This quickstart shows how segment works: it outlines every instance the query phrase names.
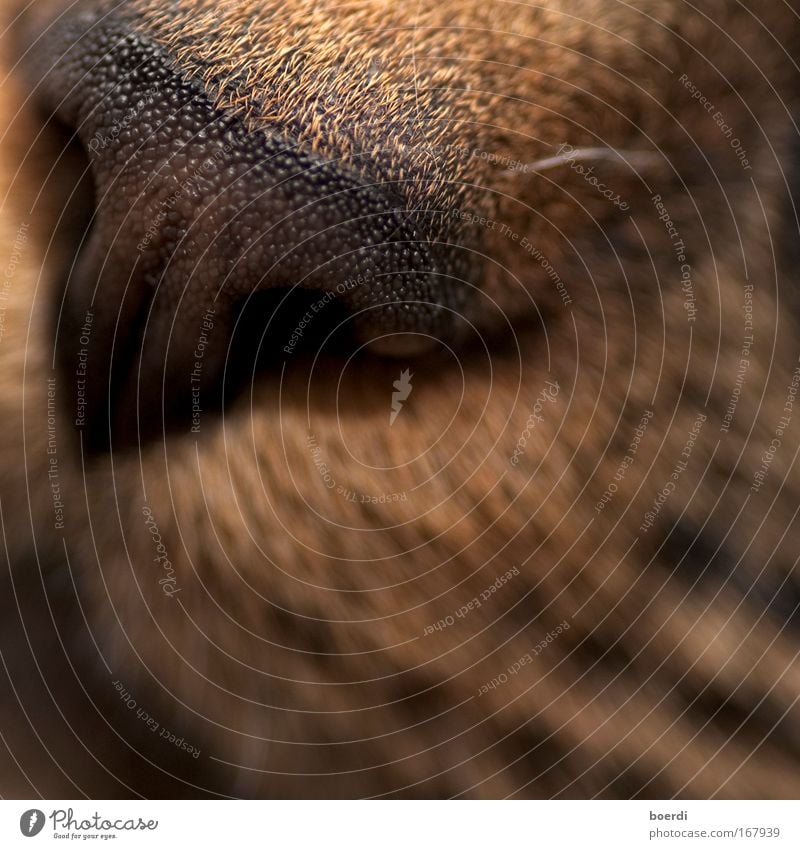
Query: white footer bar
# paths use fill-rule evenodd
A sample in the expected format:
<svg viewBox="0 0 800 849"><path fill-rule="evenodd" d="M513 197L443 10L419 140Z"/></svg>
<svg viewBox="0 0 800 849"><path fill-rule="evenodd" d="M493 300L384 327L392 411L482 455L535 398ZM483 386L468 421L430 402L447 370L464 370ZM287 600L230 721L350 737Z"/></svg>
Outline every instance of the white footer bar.
<svg viewBox="0 0 800 849"><path fill-rule="evenodd" d="M0 847L82 844L178 849L183 846L234 849L253 847L300 847L336 849L509 849L542 847L636 849L643 847L771 847L800 847L800 803L764 801L625 802L621 801L364 801L54 801L0 801Z"/></svg>

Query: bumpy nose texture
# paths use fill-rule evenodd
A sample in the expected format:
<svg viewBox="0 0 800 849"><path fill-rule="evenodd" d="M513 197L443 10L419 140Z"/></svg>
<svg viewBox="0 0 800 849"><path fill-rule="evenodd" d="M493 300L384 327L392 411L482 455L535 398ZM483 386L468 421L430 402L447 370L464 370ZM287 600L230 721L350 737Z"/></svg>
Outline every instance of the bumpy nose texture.
<svg viewBox="0 0 800 849"><path fill-rule="evenodd" d="M469 292L472 266L464 250L427 240L421 229L434 211L405 209L400 185L374 184L367 176L299 148L276 127L274 134L248 133L237 120L215 110L198 84L183 80L168 56L117 18L101 22L82 12L29 36L28 69L38 77L37 96L77 132L88 154L96 191L96 211L91 233L68 280L59 319L59 354L72 372L77 349L83 347L81 414L98 440L129 425L138 410L161 411L164 398L176 405L189 397L198 367L198 342L202 342L202 379L207 388L219 379L228 357L231 335L243 305L261 291L298 288L321 296L310 301L313 311L334 301L347 310L346 322L356 339L384 354L418 352L433 338L456 338ZM293 354L298 330L264 315L264 333L279 336L270 349ZM52 67L43 66L43 57L58 57Z"/></svg>

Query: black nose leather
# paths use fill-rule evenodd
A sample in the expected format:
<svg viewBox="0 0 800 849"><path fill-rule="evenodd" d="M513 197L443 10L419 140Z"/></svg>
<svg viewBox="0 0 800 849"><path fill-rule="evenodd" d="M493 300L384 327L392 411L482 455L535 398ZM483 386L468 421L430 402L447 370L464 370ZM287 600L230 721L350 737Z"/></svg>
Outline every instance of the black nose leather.
<svg viewBox="0 0 800 849"><path fill-rule="evenodd" d="M80 361L77 420L98 444L158 427L170 409L187 409L200 379L208 397L232 357L236 332L258 335L258 348L279 360L296 356L325 316L337 315L337 326L381 355L423 352L434 339L457 337L473 271L464 251L428 238L424 229L433 211L407 209L401 185L370 180L368 162L358 168L325 159L293 142L277 125L272 132L248 132L239 120L216 110L199 83L183 79L173 60L119 16L101 19L85 11L28 29L25 63L39 99L76 132L87 153L95 191L95 213L89 235L67 280L58 321L58 355L70 375ZM302 291L300 302L283 293ZM261 298L264 292L281 293L280 297ZM248 322L239 321L246 305Z"/></svg>

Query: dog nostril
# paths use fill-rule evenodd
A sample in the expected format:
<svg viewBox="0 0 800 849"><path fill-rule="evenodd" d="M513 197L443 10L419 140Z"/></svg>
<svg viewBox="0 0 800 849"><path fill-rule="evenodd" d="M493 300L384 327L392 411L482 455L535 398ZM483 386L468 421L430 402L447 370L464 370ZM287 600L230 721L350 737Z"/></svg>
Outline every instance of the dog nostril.
<svg viewBox="0 0 800 849"><path fill-rule="evenodd" d="M275 133L248 133L240 121L216 110L196 83L181 79L165 52L118 24L96 25L80 15L42 30L28 56L53 55L62 57L38 82L39 97L79 134L87 152L95 186L96 210L90 235L67 281L59 322L58 353L68 374L73 374L78 342L90 316L91 338L82 358L82 412L94 442L104 445L108 433L122 434L144 409L151 424L160 426L165 403L184 408L198 364L198 346L202 341L202 378L206 391L218 381L229 360L234 327L273 337L266 349L286 357L298 348L298 323L293 330L286 299L253 297L263 292L298 289L314 296L305 300L313 316L334 304L343 323L356 340L382 355L421 353L433 338L454 339L470 288L465 282L472 272L465 253L426 237L418 215L405 209L398 186L375 184L361 173L296 146L276 126ZM264 308L261 331L252 317ZM248 322L237 321L247 304Z"/></svg>

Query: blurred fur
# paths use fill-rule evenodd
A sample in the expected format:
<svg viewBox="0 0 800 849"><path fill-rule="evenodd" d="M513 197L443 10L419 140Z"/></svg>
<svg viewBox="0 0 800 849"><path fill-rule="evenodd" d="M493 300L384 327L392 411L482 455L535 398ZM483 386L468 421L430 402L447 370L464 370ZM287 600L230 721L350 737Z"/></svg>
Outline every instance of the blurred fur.
<svg viewBox="0 0 800 849"><path fill-rule="evenodd" d="M141 31L168 48L177 68L253 129L281 126L310 148L390 180L409 174L408 208L469 209L527 236L559 272L573 303L566 307L543 267L506 235L488 229L479 236L484 289L510 316L517 335L487 322L488 348L425 368L416 363L354 362L338 382L300 362L283 375L267 375L218 420L204 419L201 433L83 462L64 410L58 411L60 485L68 496L64 533L55 533L47 473L48 321L57 269L68 260L68 240L50 242L65 199L45 150L29 145L37 130L24 86L8 77L0 93L9 128L0 142L3 251L25 219L32 229L15 272L0 346L1 498L11 617L40 615L42 678L60 682L62 721L43 731L55 709L8 659L33 728L10 697L0 720L9 756L0 783L3 794L145 793L208 792L273 796L798 796L800 787L797 643L798 407L758 493L749 490L779 421L798 358L793 174L798 150L793 119L800 28L793 10L781 3L708 3L700 13L678 2L437 3L208 2L133 0ZM624 216L571 167L510 171L459 148L535 165L564 144L655 154L653 169L598 162L595 172L632 205ZM116 678L161 722L203 750L187 777L164 777L169 748L147 739L115 701ZM650 198L658 192L690 251L697 322L689 323L672 244ZM731 429L721 433L742 350L744 285L754 284L755 342ZM677 78L685 72L747 143L752 171L743 171L727 140ZM141 507L151 508L182 591L168 599L159 585ZM675 489L647 534L638 527L672 473L700 412L708 416ZM503 686L476 694L565 619L572 627ZM338 486L357 494L408 493L391 504L353 502L326 487L307 444L310 433ZM605 509L596 511L646 409L654 413L635 458ZM446 629L424 634L514 567L520 571L489 600ZM509 461L547 379L560 385L514 467ZM387 422L393 381L408 364L414 374L414 390L391 428ZM93 716L66 668L68 659L108 707ZM9 626L2 656L28 652L23 635ZM116 728L145 755L132 757L108 728ZM52 621L44 599L63 599ZM84 747L110 768L105 776Z"/></svg>

